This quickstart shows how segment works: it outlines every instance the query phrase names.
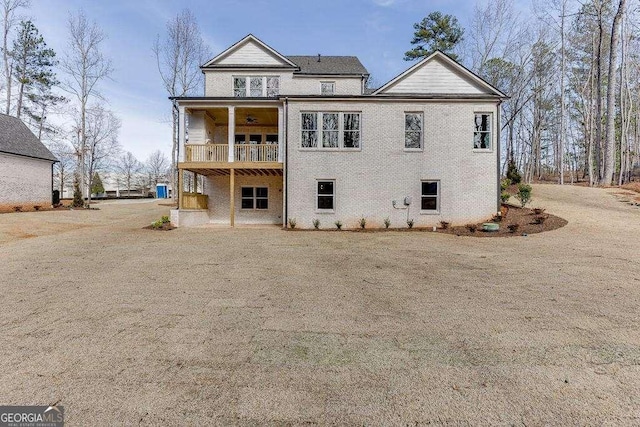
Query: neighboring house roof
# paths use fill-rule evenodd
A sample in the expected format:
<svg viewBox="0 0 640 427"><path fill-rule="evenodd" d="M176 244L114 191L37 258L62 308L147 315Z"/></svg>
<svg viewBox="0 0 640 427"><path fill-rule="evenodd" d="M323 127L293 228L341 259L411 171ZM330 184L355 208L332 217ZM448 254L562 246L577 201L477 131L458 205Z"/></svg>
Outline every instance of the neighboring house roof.
<svg viewBox="0 0 640 427"><path fill-rule="evenodd" d="M362 64L358 58L354 56L326 56L319 55L315 56L287 56L287 58L301 69L294 74L330 75L369 75L368 71Z"/></svg>
<svg viewBox="0 0 640 427"><path fill-rule="evenodd" d="M442 52L436 51L400 74L373 92L373 95L398 94L402 93L407 95L412 94L440 93L475 94L482 93L501 98L509 98L505 94ZM431 88L429 84L437 82L432 78L435 74L446 78L440 80ZM411 90L419 87L419 91Z"/></svg>
<svg viewBox="0 0 640 427"><path fill-rule="evenodd" d="M10 116L4 114L0 114L0 152L57 162L58 160L30 130L20 119Z"/></svg>
<svg viewBox="0 0 640 427"><path fill-rule="evenodd" d="M262 67L267 66L296 68L297 66L284 56L250 33L245 37L203 65L201 68L249 67L254 66ZM251 58L250 62L246 61Z"/></svg>

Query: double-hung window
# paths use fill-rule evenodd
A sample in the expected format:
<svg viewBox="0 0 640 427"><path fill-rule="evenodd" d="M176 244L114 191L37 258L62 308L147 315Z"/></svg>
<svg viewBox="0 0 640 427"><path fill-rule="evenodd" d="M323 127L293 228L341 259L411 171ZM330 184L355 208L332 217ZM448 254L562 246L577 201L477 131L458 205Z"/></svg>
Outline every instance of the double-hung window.
<svg viewBox="0 0 640 427"><path fill-rule="evenodd" d="M301 148L329 149L359 149L361 141L361 112L303 112L301 115Z"/></svg>
<svg viewBox="0 0 640 427"><path fill-rule="evenodd" d="M235 76L233 79L233 91L234 97L275 97L279 96L279 76Z"/></svg>
<svg viewBox="0 0 640 427"><path fill-rule="evenodd" d="M410 150L419 150L423 148L423 114L418 112L409 112L405 114L405 149Z"/></svg>
<svg viewBox="0 0 640 427"><path fill-rule="evenodd" d="M421 181L421 211L426 212L438 212L440 204L440 181Z"/></svg>
<svg viewBox="0 0 640 427"><path fill-rule="evenodd" d="M268 210L268 187L241 187L241 208L249 210Z"/></svg>
<svg viewBox="0 0 640 427"><path fill-rule="evenodd" d="M474 124L474 149L481 150L491 150L491 125L492 117L491 113L475 113Z"/></svg>
<svg viewBox="0 0 640 427"><path fill-rule="evenodd" d="M333 211L335 207L335 180L318 180L317 182L316 205L316 209L319 211Z"/></svg>

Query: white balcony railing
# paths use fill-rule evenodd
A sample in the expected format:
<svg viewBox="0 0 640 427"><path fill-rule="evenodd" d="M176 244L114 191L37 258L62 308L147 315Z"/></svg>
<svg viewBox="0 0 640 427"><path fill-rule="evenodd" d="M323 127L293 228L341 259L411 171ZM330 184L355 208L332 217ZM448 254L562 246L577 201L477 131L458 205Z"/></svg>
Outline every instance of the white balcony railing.
<svg viewBox="0 0 640 427"><path fill-rule="evenodd" d="M277 162L279 149L278 144L239 144L234 146L234 161L239 162ZM185 162L228 162L229 145L225 144L187 144L185 147Z"/></svg>

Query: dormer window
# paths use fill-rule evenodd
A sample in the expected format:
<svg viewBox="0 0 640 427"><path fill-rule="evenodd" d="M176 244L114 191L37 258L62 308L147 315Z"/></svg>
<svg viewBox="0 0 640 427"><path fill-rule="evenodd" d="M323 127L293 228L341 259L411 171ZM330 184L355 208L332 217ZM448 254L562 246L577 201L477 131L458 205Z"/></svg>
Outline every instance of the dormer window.
<svg viewBox="0 0 640 427"><path fill-rule="evenodd" d="M279 76L235 76L233 79L233 93L234 97L275 97L279 96Z"/></svg>
<svg viewBox="0 0 640 427"><path fill-rule="evenodd" d="M335 82L321 82L321 95L334 95L335 93Z"/></svg>

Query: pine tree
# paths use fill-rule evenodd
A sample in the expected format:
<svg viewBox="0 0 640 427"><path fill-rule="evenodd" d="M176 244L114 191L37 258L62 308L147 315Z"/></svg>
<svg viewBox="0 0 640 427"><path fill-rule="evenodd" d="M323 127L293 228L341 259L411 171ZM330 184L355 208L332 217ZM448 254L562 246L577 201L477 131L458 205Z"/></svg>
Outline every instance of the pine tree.
<svg viewBox="0 0 640 427"><path fill-rule="evenodd" d="M48 48L43 38L34 24L30 21L21 21L18 28L18 33L13 45L11 56L15 65L15 78L18 84L18 94L16 116L20 117L22 112L26 110L24 103L25 96L33 102L38 100L38 92L46 92L59 83L56 78L53 68L57 63L53 49Z"/></svg>
<svg viewBox="0 0 640 427"><path fill-rule="evenodd" d="M405 60L409 61L429 56L437 50L444 52L455 60L458 60L457 56L453 51L456 45L463 40L464 31L460 26L456 17L448 14L444 15L440 12L436 11L431 13L420 22L414 25L415 32L411 44L416 46L405 53Z"/></svg>

